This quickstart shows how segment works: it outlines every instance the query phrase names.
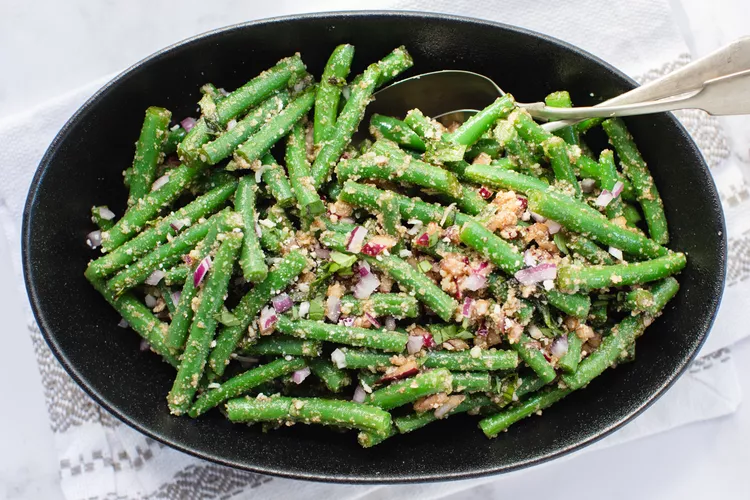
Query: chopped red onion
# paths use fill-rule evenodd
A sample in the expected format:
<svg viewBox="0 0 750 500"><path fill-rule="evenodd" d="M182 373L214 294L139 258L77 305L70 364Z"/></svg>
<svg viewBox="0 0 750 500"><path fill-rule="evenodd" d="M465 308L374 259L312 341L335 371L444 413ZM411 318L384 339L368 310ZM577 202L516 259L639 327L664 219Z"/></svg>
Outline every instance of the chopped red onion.
<svg viewBox="0 0 750 500"><path fill-rule="evenodd" d="M166 174L162 176L155 180L151 187L151 192L158 190L160 188L166 184L169 180L169 174Z"/></svg>
<svg viewBox="0 0 750 500"><path fill-rule="evenodd" d="M593 191L596 185L596 181L594 179L587 178L583 179L582 179L580 184L581 186L581 190L585 193L589 193Z"/></svg>
<svg viewBox="0 0 750 500"><path fill-rule="evenodd" d="M385 319L385 328L389 331L395 331L396 329L396 321L394 317L392 316L387 316Z"/></svg>
<svg viewBox="0 0 750 500"><path fill-rule="evenodd" d="M181 126L188 132L195 126L197 122L195 118L189 117L188 117L180 121Z"/></svg>
<svg viewBox="0 0 750 500"><path fill-rule="evenodd" d="M325 259L329 259L330 257L330 250L327 249L319 246L317 246L314 250L315 254L318 258Z"/></svg>
<svg viewBox="0 0 750 500"><path fill-rule="evenodd" d="M376 328L380 328L382 326L381 325L376 318L367 312L364 313L365 316L372 325Z"/></svg>
<svg viewBox="0 0 750 500"><path fill-rule="evenodd" d="M271 302L274 308L277 313L282 313L287 311L293 307L293 302L289 295L285 293L282 293L272 298Z"/></svg>
<svg viewBox="0 0 750 500"><path fill-rule="evenodd" d="M488 334L488 330L484 324L483 323L481 327L477 329L476 334L479 336L485 336Z"/></svg>
<svg viewBox="0 0 750 500"><path fill-rule="evenodd" d="M142 352L146 351L150 349L150 344L147 340L143 339L142 339L139 346L139 350Z"/></svg>
<svg viewBox="0 0 750 500"><path fill-rule="evenodd" d="M470 297L466 297L463 303L462 310L462 315L465 317L469 317L471 313L471 309L473 301Z"/></svg>
<svg viewBox="0 0 750 500"><path fill-rule="evenodd" d="M524 265L529 266L534 266L538 264L538 260L537 259L533 254L532 249L528 249L524 252L523 257L523 261Z"/></svg>
<svg viewBox="0 0 750 500"><path fill-rule="evenodd" d="M408 354L415 354L420 351L425 341L424 337L420 335L413 335L408 337L408 340L406 345Z"/></svg>
<svg viewBox="0 0 750 500"><path fill-rule="evenodd" d="M152 308L156 306L157 302L156 298L153 296L149 294L147 294L144 299L145 305L150 308Z"/></svg>
<svg viewBox="0 0 750 500"><path fill-rule="evenodd" d="M149 276L145 281L145 284L155 286L163 279L166 273L162 270L158 269L153 272Z"/></svg>
<svg viewBox="0 0 750 500"><path fill-rule="evenodd" d="M530 214L534 221L541 223L545 222L547 219L541 215L538 214L532 211L529 211Z"/></svg>
<svg viewBox="0 0 750 500"><path fill-rule="evenodd" d="M545 280L555 280L557 273L557 265L550 263L544 263L536 266L523 269L515 273L515 277L522 285L530 285L541 282Z"/></svg>
<svg viewBox="0 0 750 500"><path fill-rule="evenodd" d="M120 318L122 319L118 322L117 326L121 328L127 328L129 327L129 323L123 318Z"/></svg>
<svg viewBox="0 0 750 500"><path fill-rule="evenodd" d="M340 369L346 368L346 357L344 352L337 348L331 354L331 359L334 364Z"/></svg>
<svg viewBox="0 0 750 500"><path fill-rule="evenodd" d="M305 301L299 304L299 315L302 319L308 315L310 307L310 303L307 301Z"/></svg>
<svg viewBox="0 0 750 500"><path fill-rule="evenodd" d="M186 224L185 220L180 219L176 219L170 223L170 227L176 231L178 231L183 228Z"/></svg>
<svg viewBox="0 0 750 500"><path fill-rule="evenodd" d="M559 232L562 227L559 223L553 220L549 219L545 222L545 224L548 229L549 234L553 235Z"/></svg>
<svg viewBox="0 0 750 500"><path fill-rule="evenodd" d="M362 249L368 230L361 226L357 226L352 230L350 234L346 246L348 252L355 253L359 253Z"/></svg>
<svg viewBox="0 0 750 500"><path fill-rule="evenodd" d="M305 367L292 373L292 379L293 382L298 385L302 383L311 373L310 367Z"/></svg>
<svg viewBox="0 0 750 500"><path fill-rule="evenodd" d="M462 284L463 288L472 291L477 291L482 289L487 286L487 278L484 276L476 273L472 273L467 277L463 280Z"/></svg>
<svg viewBox="0 0 750 500"><path fill-rule="evenodd" d="M484 186L481 186L479 190L478 191L479 195L484 199L488 199L493 196L493 192Z"/></svg>
<svg viewBox="0 0 750 500"><path fill-rule="evenodd" d="M211 256L206 256L199 264L196 269L194 273L194 286L197 287L200 285L212 264Z"/></svg>
<svg viewBox="0 0 750 500"><path fill-rule="evenodd" d="M619 249L611 246L608 249L608 253L609 253L617 259L619 260L623 260L624 258L622 250Z"/></svg>
<svg viewBox="0 0 750 500"><path fill-rule="evenodd" d="M528 327L528 332L530 337L536 340L538 340L542 338L543 337L543 333L540 329L536 324L530 324Z"/></svg>
<svg viewBox="0 0 750 500"><path fill-rule="evenodd" d="M617 181L613 187L612 192L613 197L615 198L619 197L622 192L624 188L624 186L623 182L619 181Z"/></svg>
<svg viewBox="0 0 750 500"><path fill-rule="evenodd" d="M614 196L609 190L603 189L598 197L596 198L595 203L598 206L603 207L607 207L612 200L613 202Z"/></svg>
<svg viewBox="0 0 750 500"><path fill-rule="evenodd" d="M437 345L436 344L433 337L430 333L426 333L421 336L424 338L424 347L431 348L435 347Z"/></svg>
<svg viewBox="0 0 750 500"><path fill-rule="evenodd" d="M567 353L568 349L568 341L567 336L561 335L554 340L551 346L550 350L551 354L559 359Z"/></svg>
<svg viewBox="0 0 750 500"><path fill-rule="evenodd" d="M416 235L421 229L423 225L424 225L422 221L418 219L408 219L407 223L412 225L412 227L406 232L410 235Z"/></svg>
<svg viewBox="0 0 750 500"><path fill-rule="evenodd" d="M361 253L370 256L374 257L378 255L384 251L387 247L385 245L370 241L362 246Z"/></svg>
<svg viewBox="0 0 750 500"><path fill-rule="evenodd" d="M353 289L353 295L358 299L368 299L374 291L375 291L379 288L381 283L378 277L373 273L369 272L369 265L362 263L359 267L359 271L360 277Z"/></svg>
<svg viewBox="0 0 750 500"><path fill-rule="evenodd" d="M485 261L484 261L479 264L479 265L474 272L483 276L488 276L491 272L491 270L489 266L489 262Z"/></svg>
<svg viewBox="0 0 750 500"><path fill-rule="evenodd" d="M237 120L235 119L233 119L228 122L227 121L226 130L228 131L232 130L237 124Z"/></svg>
<svg viewBox="0 0 750 500"><path fill-rule="evenodd" d="M93 249L97 248L101 245L102 241L102 230L96 230L89 233L86 238L86 242L89 247Z"/></svg>
<svg viewBox="0 0 750 500"><path fill-rule="evenodd" d="M350 316L342 319L341 322L343 325L349 327L354 326L355 320L355 318L351 316Z"/></svg>
<svg viewBox="0 0 750 500"><path fill-rule="evenodd" d="M179 304L181 297L181 291L177 290L178 291L171 292L170 296L172 301L175 306Z"/></svg>
<svg viewBox="0 0 750 500"><path fill-rule="evenodd" d="M415 364L410 366L406 364L401 366L395 370L391 372L386 374L377 381L377 383L381 383L404 379L410 377L419 373L419 369Z"/></svg>
<svg viewBox="0 0 750 500"><path fill-rule="evenodd" d="M271 168L269 165L261 165L255 172L255 179L256 183L260 184L262 181L262 174L267 170Z"/></svg>
<svg viewBox="0 0 750 500"><path fill-rule="evenodd" d="M522 196L517 196L517 199L520 203L520 208L525 211L528 205L528 199Z"/></svg>
<svg viewBox="0 0 750 500"><path fill-rule="evenodd" d="M108 207L104 206L100 207L99 208L99 215L102 219L106 220L110 220L114 219L115 215Z"/></svg>
<svg viewBox="0 0 750 500"><path fill-rule="evenodd" d="M364 402L366 398L366 392L364 388L360 385L358 385L354 393L353 398L352 400L357 403L364 403Z"/></svg>
<svg viewBox="0 0 750 500"><path fill-rule="evenodd" d="M553 289L554 289L555 285L553 280L545 280L542 282L545 289L545 290L549 291Z"/></svg>
<svg viewBox="0 0 750 500"><path fill-rule="evenodd" d="M365 261L360 261L358 265L358 272L361 277L367 276L371 271L370 264Z"/></svg>
<svg viewBox="0 0 750 500"><path fill-rule="evenodd" d="M257 237L260 238L262 237L262 230L260 224L257 222L256 221L254 225L255 227L255 232Z"/></svg>
<svg viewBox="0 0 750 500"><path fill-rule="evenodd" d="M328 296L326 303L326 316L331 322L336 323L341 315L341 301L339 297L333 296Z"/></svg>
<svg viewBox="0 0 750 500"><path fill-rule="evenodd" d="M461 403L465 398L465 396L450 396L447 402L442 405L435 410L434 415L436 418L441 419L452 411L461 404Z"/></svg>
<svg viewBox="0 0 750 500"><path fill-rule="evenodd" d="M272 331L275 325L278 320L278 317L273 307L265 306L261 312L259 320L259 325L261 333L266 333Z"/></svg>
<svg viewBox="0 0 750 500"><path fill-rule="evenodd" d="M430 238L429 233L425 232L420 235L420 236L416 238L415 243L417 245L427 247L429 246L429 242Z"/></svg>

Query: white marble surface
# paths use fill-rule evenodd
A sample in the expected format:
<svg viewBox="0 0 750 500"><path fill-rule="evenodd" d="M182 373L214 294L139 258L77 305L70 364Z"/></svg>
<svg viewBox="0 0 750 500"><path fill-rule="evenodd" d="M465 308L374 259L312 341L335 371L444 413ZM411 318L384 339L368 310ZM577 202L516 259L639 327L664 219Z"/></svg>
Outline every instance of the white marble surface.
<svg viewBox="0 0 750 500"><path fill-rule="evenodd" d="M214 3L203 0L184 0L178 3L154 0L142 1L33 0L25 2L0 1L0 116L12 114L133 63L155 50L193 34L243 20L299 11L365 8L373 3L350 1L277 1L272 5L236 0ZM750 405L744 404L738 412L728 417L681 428L651 438L584 455L546 468L539 482L531 486L527 479L505 481L506 497L542 498L554 490L559 498L599 499L606 490L608 499L647 498L672 499L708 498L750 498L746 477L750 454ZM17 282L0 279L0 301L4 322L2 330L3 361L0 365L0 378L10 390L10 397L4 396L0 420L0 498L53 499L62 498L57 475L57 465L32 346L26 333L23 303L26 299ZM692 53L701 55L738 36L749 34L745 0L670 0ZM733 349L743 389L750 390L750 341ZM750 127L734 127L731 139L737 144L750 144ZM0 237L0 261L8 263L10 250ZM709 22L722 27L720 34L704 28ZM726 123L748 123L744 118L732 118ZM481 499L481 490L473 496Z"/></svg>

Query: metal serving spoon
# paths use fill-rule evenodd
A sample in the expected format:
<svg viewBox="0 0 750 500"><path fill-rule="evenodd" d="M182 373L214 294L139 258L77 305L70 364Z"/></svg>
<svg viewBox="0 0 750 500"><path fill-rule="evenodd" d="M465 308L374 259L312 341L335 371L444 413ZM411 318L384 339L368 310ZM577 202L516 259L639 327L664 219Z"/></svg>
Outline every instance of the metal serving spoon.
<svg viewBox="0 0 750 500"><path fill-rule="evenodd" d="M691 108L698 108L717 115L750 114L750 37L744 37L665 76L592 107L564 108L551 108L542 103L516 103L538 118L560 120L542 125L551 132L584 118L598 117L625 116ZM368 114L378 113L403 117L408 110L415 108L446 123L454 121L462 122L504 94L503 90L487 77L473 72L458 70L444 70L415 76L390 85L375 94L375 100L368 108Z"/></svg>

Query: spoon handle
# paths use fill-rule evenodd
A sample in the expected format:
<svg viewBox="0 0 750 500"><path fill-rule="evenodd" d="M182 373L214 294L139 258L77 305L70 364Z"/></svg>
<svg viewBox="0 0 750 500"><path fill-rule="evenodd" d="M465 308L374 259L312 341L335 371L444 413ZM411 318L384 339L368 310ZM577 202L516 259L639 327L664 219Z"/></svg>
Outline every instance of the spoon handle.
<svg viewBox="0 0 750 500"><path fill-rule="evenodd" d="M684 93L699 88L708 80L750 69L750 37L743 37L673 72L599 104L594 107L631 104L646 101L653 101ZM542 125L544 129L551 132L575 123L574 119L547 123Z"/></svg>

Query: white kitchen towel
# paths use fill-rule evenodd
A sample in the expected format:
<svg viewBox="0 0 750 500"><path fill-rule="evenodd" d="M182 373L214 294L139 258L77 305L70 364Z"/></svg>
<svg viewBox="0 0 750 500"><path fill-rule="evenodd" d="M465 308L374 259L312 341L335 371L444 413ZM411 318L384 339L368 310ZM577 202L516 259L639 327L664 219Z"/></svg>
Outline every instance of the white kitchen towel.
<svg viewBox="0 0 750 500"><path fill-rule="evenodd" d="M30 317L30 332L34 343L60 460L62 487L67 498L177 498L194 497L323 498L383 498L393 495L392 487L347 486L287 480L233 470L192 458L153 441L117 421L92 401L70 379L51 354ZM718 320L701 357L667 394L635 421L601 442L578 453L654 434L677 426L734 412L741 399L728 347L749 332L742 322L750 279L750 236L744 222L750 213L745 181L718 122L702 113L690 111L679 114L708 159L722 196L727 216L730 257L728 283ZM672 21L666 1L630 1L626 8L601 9L596 0L583 0L573 9L554 2L537 2L532 8L527 2L511 1L499 5L489 1L425 2L375 2L372 7L395 5L404 8L427 8L516 24L557 36L590 51L644 82L689 62L690 56ZM20 250L19 229L25 195L33 173L48 144L65 121L107 78L21 114L0 121L0 143L9 146L0 150L0 220L12 247ZM490 481L503 481L502 477L410 487L398 485L398 493L420 498L436 498ZM14 253L14 266L20 283L20 253ZM575 14L586 11L587 17Z"/></svg>

